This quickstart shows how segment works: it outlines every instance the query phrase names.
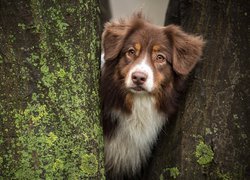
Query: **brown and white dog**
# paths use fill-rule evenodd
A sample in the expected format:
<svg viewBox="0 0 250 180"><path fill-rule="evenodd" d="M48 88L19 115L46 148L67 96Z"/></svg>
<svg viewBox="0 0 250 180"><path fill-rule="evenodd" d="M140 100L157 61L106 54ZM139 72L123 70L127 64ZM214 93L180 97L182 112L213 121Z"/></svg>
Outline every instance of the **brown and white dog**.
<svg viewBox="0 0 250 180"><path fill-rule="evenodd" d="M147 21L138 13L129 19L106 23L102 38L102 43L104 55L104 63L102 69L101 87L102 107L102 120L104 133L105 149L105 167L108 174L111 179L123 179L124 176L128 177L134 175L140 171L141 167L145 164L151 153L152 148L162 127L169 117L175 110L177 106L177 97L187 76L197 63L202 53L202 49L204 44L202 37L188 34L182 31L179 27L172 25L162 27L151 24Z"/></svg>

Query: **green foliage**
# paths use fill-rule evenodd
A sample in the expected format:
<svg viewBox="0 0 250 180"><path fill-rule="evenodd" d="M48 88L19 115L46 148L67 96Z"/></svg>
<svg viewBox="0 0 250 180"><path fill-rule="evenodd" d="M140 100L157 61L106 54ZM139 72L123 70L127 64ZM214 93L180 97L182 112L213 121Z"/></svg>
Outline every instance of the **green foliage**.
<svg viewBox="0 0 250 180"><path fill-rule="evenodd" d="M214 152L213 152L211 147L208 145L203 142L205 141L200 140L198 145L196 147L195 155L197 159L197 162L198 164L203 166L208 165L211 163L214 158Z"/></svg>
<svg viewBox="0 0 250 180"><path fill-rule="evenodd" d="M61 3L53 1L46 2L32 0L28 14L32 15L33 22L23 22L22 18L16 25L20 33L13 33L16 35L4 35L0 28L0 46L5 46L7 58L0 56L0 77L1 85L0 92L2 96L0 103L1 120L0 133L0 179L44 179L100 179L104 178L103 161L103 151L102 132L99 125L99 98L98 94L99 80L99 63L98 56L100 45L98 26L98 5L96 1L92 0L83 1L77 5L70 2ZM15 48L22 42L34 41L27 35L29 31L38 40L22 47ZM5 70L6 62L12 64L10 69ZM20 7L21 11L27 11L27 7Z"/></svg>

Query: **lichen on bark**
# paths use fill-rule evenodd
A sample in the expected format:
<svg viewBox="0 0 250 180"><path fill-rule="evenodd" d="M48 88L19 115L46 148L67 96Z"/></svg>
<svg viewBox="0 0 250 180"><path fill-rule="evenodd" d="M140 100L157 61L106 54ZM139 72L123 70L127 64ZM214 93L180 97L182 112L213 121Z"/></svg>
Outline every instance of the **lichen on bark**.
<svg viewBox="0 0 250 180"><path fill-rule="evenodd" d="M21 179L25 178L36 179L44 178L49 179L61 179L65 178L74 179L100 179L104 177L102 132L99 123L99 66L100 39L99 24L99 3L94 0L66 1L62 2L56 1L45 2L33 0L31 1L1 2L0 13L2 17L0 24L0 90L1 94L0 101L1 120L0 143L0 178L11 178ZM14 8L18 6L18 11Z"/></svg>

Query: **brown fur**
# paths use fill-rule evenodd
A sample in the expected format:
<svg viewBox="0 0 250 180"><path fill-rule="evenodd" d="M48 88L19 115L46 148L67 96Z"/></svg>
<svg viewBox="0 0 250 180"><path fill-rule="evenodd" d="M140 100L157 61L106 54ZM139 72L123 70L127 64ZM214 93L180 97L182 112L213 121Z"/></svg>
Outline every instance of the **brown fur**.
<svg viewBox="0 0 250 180"><path fill-rule="evenodd" d="M102 36L102 43L104 54L105 63L103 69L101 81L102 113L102 120L105 139L112 139L116 132L117 120L112 117L111 110L119 110L127 114L131 113L131 110L133 102L133 95L125 86L125 78L128 72L139 59L147 53L151 54L150 66L154 71L154 90L148 94L156 98L156 106L159 112L165 114L166 118L176 110L178 93L182 90L184 80L189 73L196 65L202 53L202 49L204 44L202 37L190 35L182 31L180 27L173 25L165 27L161 27L153 25L148 22L139 14L127 20L122 20L115 22L110 22L105 25L105 29ZM154 53L156 53L161 50L166 56L166 62L160 63L154 60ZM136 53L137 57L130 56L127 52L130 46L135 46Z"/></svg>

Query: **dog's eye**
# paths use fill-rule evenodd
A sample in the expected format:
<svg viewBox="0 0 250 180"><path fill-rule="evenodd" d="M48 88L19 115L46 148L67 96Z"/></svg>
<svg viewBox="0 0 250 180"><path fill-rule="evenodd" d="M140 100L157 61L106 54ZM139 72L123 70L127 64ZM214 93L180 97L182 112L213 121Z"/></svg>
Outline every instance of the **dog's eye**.
<svg viewBox="0 0 250 180"><path fill-rule="evenodd" d="M166 59L164 55L160 54L159 53L156 57L156 61L159 63L162 63L166 61Z"/></svg>
<svg viewBox="0 0 250 180"><path fill-rule="evenodd" d="M136 54L136 52L134 48L129 48L127 52L128 55L131 56L135 56Z"/></svg>

